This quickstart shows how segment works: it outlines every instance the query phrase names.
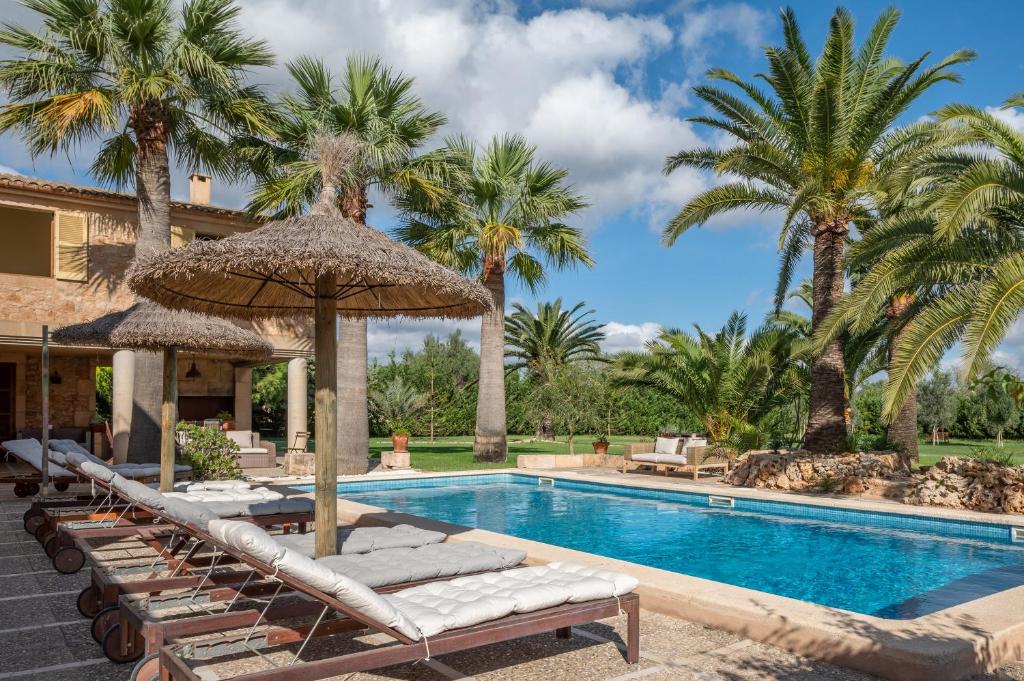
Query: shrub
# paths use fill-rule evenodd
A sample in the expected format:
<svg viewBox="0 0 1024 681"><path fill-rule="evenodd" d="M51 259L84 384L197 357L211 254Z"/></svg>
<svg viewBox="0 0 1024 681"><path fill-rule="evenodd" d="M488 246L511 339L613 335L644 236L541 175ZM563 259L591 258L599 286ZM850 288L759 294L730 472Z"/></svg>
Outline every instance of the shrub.
<svg viewBox="0 0 1024 681"><path fill-rule="evenodd" d="M969 453L963 455L967 458L975 459L980 461L993 462L1005 466L1013 466L1014 454L1004 451L999 451L986 447L972 447Z"/></svg>
<svg viewBox="0 0 1024 681"><path fill-rule="evenodd" d="M215 480L238 479L243 474L237 462L238 444L227 437L226 433L218 429L205 428L180 421L176 430L182 435L179 439L179 451L181 459L193 468L194 478L202 480Z"/></svg>

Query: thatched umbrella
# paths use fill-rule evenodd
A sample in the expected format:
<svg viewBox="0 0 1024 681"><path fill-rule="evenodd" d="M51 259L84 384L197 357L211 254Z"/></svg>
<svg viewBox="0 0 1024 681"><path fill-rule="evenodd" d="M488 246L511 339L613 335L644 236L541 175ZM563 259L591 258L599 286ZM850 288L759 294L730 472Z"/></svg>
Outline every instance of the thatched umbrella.
<svg viewBox="0 0 1024 681"><path fill-rule="evenodd" d="M217 241L194 242L182 248L137 260L126 276L131 289L172 308L186 308L217 315L245 318L293 317L313 313L315 325L316 556L334 554L337 519L336 476L337 380L336 372L337 314L349 317L470 317L480 315L490 304L490 297L482 286L447 269L372 228L342 217L336 206L338 188L346 182L360 151L356 142L346 136L316 139L323 188L318 202L308 214L271 222L249 233L239 233Z"/></svg>
<svg viewBox="0 0 1024 681"><path fill-rule="evenodd" d="M177 350L235 358L266 359L273 353L273 347L268 341L225 320L179 310L170 310L147 300L141 300L126 310L107 314L89 322L64 326L55 330L50 336L54 343L76 346L93 346L120 349L163 351L164 360L160 487L162 491L172 491L174 482L174 437L177 418Z"/></svg>

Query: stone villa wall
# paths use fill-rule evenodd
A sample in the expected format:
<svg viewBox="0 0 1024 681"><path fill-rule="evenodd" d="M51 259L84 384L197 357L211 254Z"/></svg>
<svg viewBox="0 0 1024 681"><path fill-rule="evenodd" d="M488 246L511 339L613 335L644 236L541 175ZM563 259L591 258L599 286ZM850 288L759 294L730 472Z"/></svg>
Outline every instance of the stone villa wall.
<svg viewBox="0 0 1024 681"><path fill-rule="evenodd" d="M85 427L89 425L96 408L95 375L97 360L92 357L70 356L51 356L50 361L51 376L55 371L61 375L61 383L50 385L50 424L57 427ZM28 354L25 361L25 428L40 428L42 424L41 411L41 361L38 355Z"/></svg>

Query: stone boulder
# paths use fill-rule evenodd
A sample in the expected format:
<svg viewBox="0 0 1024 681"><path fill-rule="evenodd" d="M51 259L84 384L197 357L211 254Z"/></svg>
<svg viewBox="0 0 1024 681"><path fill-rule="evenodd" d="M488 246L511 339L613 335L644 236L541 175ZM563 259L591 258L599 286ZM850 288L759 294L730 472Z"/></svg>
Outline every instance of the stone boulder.
<svg viewBox="0 0 1024 681"><path fill-rule="evenodd" d="M815 456L804 450L791 451L757 451L749 452L739 459L735 467L726 478L726 482L738 486L797 491L812 490L850 494L861 494L868 490L870 479L898 479L910 474L911 466L909 458L905 455L894 452L865 452Z"/></svg>
<svg viewBox="0 0 1024 681"><path fill-rule="evenodd" d="M945 457L926 471L915 476L904 500L907 504L939 506L987 512L1024 513L1024 466L1012 467L998 462L967 458Z"/></svg>

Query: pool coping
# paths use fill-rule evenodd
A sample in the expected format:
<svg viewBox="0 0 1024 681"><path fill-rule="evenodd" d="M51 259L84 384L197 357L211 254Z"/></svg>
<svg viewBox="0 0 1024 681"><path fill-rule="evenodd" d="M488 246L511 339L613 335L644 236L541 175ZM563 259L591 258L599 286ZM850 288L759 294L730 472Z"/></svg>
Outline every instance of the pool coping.
<svg viewBox="0 0 1024 681"><path fill-rule="evenodd" d="M895 681L959 681L1024 657L1024 585L910 620L883 619L535 541L396 512L338 498L339 522L384 525L406 523L447 533L452 541L477 541L526 551L528 564L571 561L624 572L640 579L638 590L645 609L712 626L800 654L871 673ZM372 481L512 474L610 485L707 494L726 489L732 497L942 519L1024 526L1024 519L1015 522L1002 516L950 509L907 507L891 501L807 496L766 490L668 482L645 476L630 476L618 481L577 471L506 469L372 476ZM368 481L367 476L339 476L339 483ZM291 480L288 485L309 484Z"/></svg>

